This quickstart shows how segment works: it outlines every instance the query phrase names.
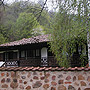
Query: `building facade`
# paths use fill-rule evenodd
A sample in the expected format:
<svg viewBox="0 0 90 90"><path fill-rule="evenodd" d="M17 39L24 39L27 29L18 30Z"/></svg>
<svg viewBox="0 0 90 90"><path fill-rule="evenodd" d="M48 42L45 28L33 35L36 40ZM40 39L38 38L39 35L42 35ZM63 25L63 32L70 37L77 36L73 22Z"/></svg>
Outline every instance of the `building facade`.
<svg viewBox="0 0 90 90"><path fill-rule="evenodd" d="M40 35L42 36L38 36L26 39L25 38L21 40L8 43L4 44L1 44L0 47L0 61L5 63L3 65L7 67L19 67L17 66L23 67L38 66L58 66L58 65L55 59L54 60L54 55L53 55L51 51L50 53L49 44L48 46L49 38L48 40L49 35Z"/></svg>

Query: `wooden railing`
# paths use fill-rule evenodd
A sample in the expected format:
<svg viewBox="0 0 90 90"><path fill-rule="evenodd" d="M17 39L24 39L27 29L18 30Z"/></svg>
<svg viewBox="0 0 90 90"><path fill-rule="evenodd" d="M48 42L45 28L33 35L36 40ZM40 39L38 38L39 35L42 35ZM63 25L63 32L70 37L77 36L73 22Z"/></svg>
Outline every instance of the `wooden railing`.
<svg viewBox="0 0 90 90"><path fill-rule="evenodd" d="M38 58L34 58L28 57L27 59L21 58L20 59L20 66L25 67L23 66L58 66L57 62L54 58L53 56L49 56L47 59L47 63L43 62L41 58L40 57ZM48 65L46 65L46 64L47 64Z"/></svg>
<svg viewBox="0 0 90 90"><path fill-rule="evenodd" d="M46 64L46 63L42 62L42 61L41 57L35 57L37 58L33 57L22 58L16 59L10 59L5 62L5 66L8 67L18 67L16 66L25 67L35 66L58 66L58 64L56 62L56 61L53 56L50 56L47 58L47 65ZM45 64L45 65L44 65L44 64Z"/></svg>
<svg viewBox="0 0 90 90"><path fill-rule="evenodd" d="M19 65L18 60L14 60L16 61L6 61L4 66L7 67L18 67Z"/></svg>
<svg viewBox="0 0 90 90"><path fill-rule="evenodd" d="M59 66L56 59L55 60L54 56L49 56L48 59L48 66Z"/></svg>
<svg viewBox="0 0 90 90"><path fill-rule="evenodd" d="M28 66L26 67L31 66L40 66L41 62L41 59L39 58L33 58L29 57L26 59L21 58L20 61L20 66L25 67L23 66Z"/></svg>

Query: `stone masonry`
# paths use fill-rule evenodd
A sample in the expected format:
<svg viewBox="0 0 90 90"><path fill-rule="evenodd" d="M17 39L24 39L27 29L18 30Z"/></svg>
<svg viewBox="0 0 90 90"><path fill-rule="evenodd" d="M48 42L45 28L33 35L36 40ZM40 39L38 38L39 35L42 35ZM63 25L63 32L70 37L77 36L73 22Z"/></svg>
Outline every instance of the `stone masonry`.
<svg viewBox="0 0 90 90"><path fill-rule="evenodd" d="M85 71L83 70L79 71L73 70L75 71L63 71L65 70L59 71L55 71L57 70L53 71L49 70L47 71L43 70L45 71L37 71L39 70L34 71L30 70L31 71L27 70L29 71L22 70L24 71L6 71L2 70L1 72L0 70L0 90L90 90L90 71Z"/></svg>

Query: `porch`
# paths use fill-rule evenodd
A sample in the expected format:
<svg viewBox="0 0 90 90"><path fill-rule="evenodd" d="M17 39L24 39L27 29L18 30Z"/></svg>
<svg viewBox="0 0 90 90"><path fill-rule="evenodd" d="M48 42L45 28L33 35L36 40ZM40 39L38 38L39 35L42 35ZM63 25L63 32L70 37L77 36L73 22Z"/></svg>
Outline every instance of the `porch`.
<svg viewBox="0 0 90 90"><path fill-rule="evenodd" d="M34 66L34 67L38 66L42 67L43 66L47 67L51 66L55 67L53 66L58 66L58 65L55 59L54 60L54 56L50 56L47 58L42 59L39 57L35 58L31 57L27 57L27 59L25 58L14 59L10 59L7 61L5 61L4 66L7 67L29 67Z"/></svg>

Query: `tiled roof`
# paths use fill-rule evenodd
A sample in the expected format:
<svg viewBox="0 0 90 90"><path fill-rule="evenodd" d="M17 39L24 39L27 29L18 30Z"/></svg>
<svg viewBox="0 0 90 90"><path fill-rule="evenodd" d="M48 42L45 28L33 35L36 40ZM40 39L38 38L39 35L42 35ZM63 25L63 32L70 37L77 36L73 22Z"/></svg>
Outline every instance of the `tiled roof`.
<svg viewBox="0 0 90 90"><path fill-rule="evenodd" d="M9 68L5 67L0 67L0 71L24 71L22 70L29 71L82 71L82 70L86 71L90 71L90 67L86 68L84 67L80 67L70 68L72 67L67 68L61 67L63 68L59 67L7 67Z"/></svg>
<svg viewBox="0 0 90 90"><path fill-rule="evenodd" d="M48 36L49 38L49 34L45 35L43 35L29 38L28 39L24 38L21 40L7 43L3 44L0 45L0 47L11 46L15 46L28 44L37 43L44 42L48 42L49 41Z"/></svg>

